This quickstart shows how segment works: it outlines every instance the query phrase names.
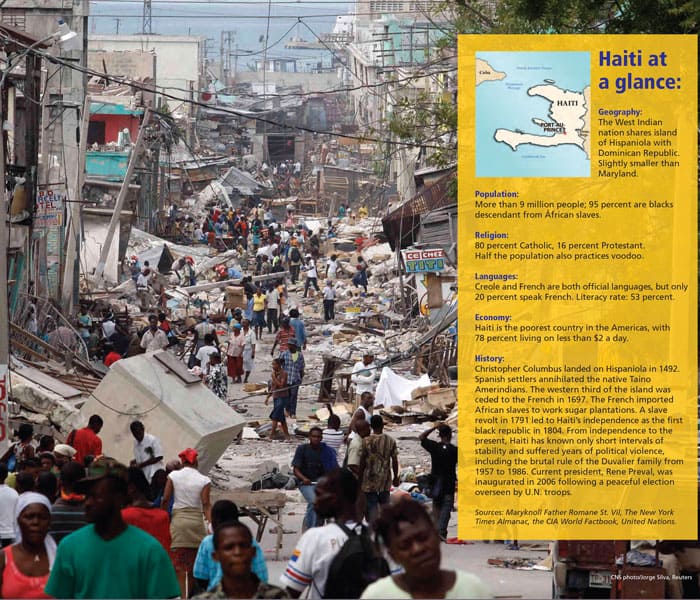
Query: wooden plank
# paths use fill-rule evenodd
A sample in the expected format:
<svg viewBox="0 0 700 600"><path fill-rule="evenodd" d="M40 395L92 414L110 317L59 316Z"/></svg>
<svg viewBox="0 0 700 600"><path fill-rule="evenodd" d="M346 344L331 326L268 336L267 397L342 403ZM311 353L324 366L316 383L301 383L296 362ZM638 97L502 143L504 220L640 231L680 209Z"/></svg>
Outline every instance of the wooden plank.
<svg viewBox="0 0 700 600"><path fill-rule="evenodd" d="M15 324L10 322L10 327L13 333L23 336L27 340L34 344L43 348L51 355L63 359L63 353L59 352L51 345L23 329Z"/></svg>
<svg viewBox="0 0 700 600"><path fill-rule="evenodd" d="M166 351L162 351L154 354L154 358L157 360L178 377L186 384L201 383L202 380L197 376L189 372L184 363L180 361L170 353Z"/></svg>
<svg viewBox="0 0 700 600"><path fill-rule="evenodd" d="M64 398L68 399L83 396L81 391L54 378L32 367L26 367L20 370L13 370L13 372L55 393Z"/></svg>
<svg viewBox="0 0 700 600"><path fill-rule="evenodd" d="M176 288L177 291L188 294L193 293L238 285L241 283L242 279L228 279L223 281L200 284L194 286L180 287ZM284 278L288 276L289 272L284 270L283 272L279 272L256 276L252 277L252 282L260 282L264 281Z"/></svg>
<svg viewBox="0 0 700 600"><path fill-rule="evenodd" d="M41 354L37 352L33 349L21 343L14 339L11 339L10 342L11 347L17 348L26 353L31 355L40 360L43 361L47 360L46 355Z"/></svg>
<svg viewBox="0 0 700 600"><path fill-rule="evenodd" d="M60 375L60 380L67 385L71 385L84 392L91 393L97 388L100 383L100 380L88 375L84 376L79 376L72 374Z"/></svg>
<svg viewBox="0 0 700 600"><path fill-rule="evenodd" d="M194 286L180 287L176 288L177 291L186 294L197 293L197 292L213 290L214 289L227 287L227 286L240 284L241 279L228 279L228 280L217 282L212 282L204 284L199 284Z"/></svg>

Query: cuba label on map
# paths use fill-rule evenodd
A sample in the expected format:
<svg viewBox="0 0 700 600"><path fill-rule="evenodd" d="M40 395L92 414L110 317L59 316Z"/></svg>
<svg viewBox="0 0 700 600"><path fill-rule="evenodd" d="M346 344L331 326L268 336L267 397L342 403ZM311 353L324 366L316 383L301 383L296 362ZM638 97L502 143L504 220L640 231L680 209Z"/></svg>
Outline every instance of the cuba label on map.
<svg viewBox="0 0 700 600"><path fill-rule="evenodd" d="M639 35L512 36L466 35L459 39L459 193L459 537L466 539L697 539L698 466L697 275L697 39L693 36Z"/></svg>

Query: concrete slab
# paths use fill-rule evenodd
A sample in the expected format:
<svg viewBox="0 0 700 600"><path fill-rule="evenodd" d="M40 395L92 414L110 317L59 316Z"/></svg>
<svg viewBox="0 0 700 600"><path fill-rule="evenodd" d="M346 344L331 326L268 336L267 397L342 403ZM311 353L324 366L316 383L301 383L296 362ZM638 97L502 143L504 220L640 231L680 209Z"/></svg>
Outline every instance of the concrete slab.
<svg viewBox="0 0 700 600"><path fill-rule="evenodd" d="M202 383L186 383L186 378L178 376L176 370L167 367L152 354L143 354L116 362L82 408L81 414L86 423L91 414L98 414L104 419L104 427L100 435L110 455L127 464L133 457L133 438L128 427L133 420L143 421L146 431L161 439L165 462L177 457L178 452L187 447L195 447L199 452L199 467L201 472L208 473L243 428L244 420L230 407L216 396Z"/></svg>

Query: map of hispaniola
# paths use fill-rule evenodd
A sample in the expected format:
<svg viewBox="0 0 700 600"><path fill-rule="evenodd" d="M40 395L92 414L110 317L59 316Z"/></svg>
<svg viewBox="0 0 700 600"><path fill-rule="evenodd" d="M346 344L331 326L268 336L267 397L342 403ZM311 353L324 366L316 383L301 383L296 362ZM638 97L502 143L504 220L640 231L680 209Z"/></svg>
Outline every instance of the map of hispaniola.
<svg viewBox="0 0 700 600"><path fill-rule="evenodd" d="M476 177L590 177L590 56L588 52L476 52Z"/></svg>

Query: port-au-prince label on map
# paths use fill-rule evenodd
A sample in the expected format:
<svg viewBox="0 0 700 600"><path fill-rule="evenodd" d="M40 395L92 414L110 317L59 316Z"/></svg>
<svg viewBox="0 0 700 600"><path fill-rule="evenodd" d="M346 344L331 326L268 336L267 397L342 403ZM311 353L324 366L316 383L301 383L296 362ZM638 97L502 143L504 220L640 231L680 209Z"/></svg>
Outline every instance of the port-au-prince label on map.
<svg viewBox="0 0 700 600"><path fill-rule="evenodd" d="M697 539L697 39L692 36L478 36L461 36L459 43L459 536L463 538L514 539Z"/></svg>

